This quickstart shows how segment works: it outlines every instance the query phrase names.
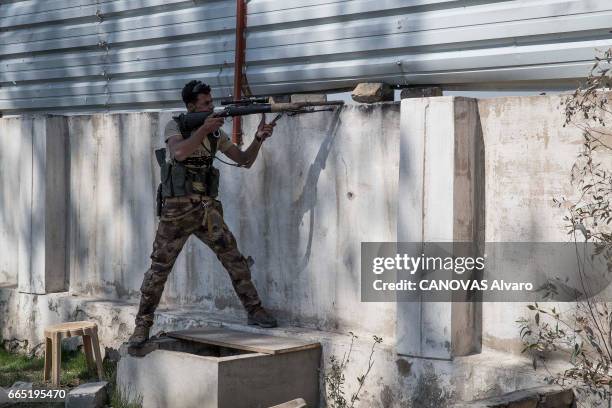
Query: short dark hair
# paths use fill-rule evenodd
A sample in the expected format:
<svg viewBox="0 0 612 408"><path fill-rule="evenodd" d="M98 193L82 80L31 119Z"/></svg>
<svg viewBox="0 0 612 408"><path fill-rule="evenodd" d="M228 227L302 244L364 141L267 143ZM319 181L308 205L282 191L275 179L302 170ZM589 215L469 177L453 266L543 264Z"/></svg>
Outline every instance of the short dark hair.
<svg viewBox="0 0 612 408"><path fill-rule="evenodd" d="M199 94L204 94L209 95L211 91L211 87L201 81L196 80L192 80L185 85L182 90L182 99L186 106L190 103L196 103ZM197 86L197 88L194 92L194 90Z"/></svg>

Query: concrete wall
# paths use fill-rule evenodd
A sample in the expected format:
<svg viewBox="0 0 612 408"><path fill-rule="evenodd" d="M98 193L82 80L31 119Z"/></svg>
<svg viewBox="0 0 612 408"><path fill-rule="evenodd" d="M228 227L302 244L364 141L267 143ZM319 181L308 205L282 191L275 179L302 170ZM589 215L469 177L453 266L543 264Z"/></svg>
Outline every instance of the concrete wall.
<svg viewBox="0 0 612 408"><path fill-rule="evenodd" d="M448 183L445 176L454 178L452 201L437 203L436 212L453 218L463 197L473 197L471 229L484 229L486 241L564 241L562 211L552 207L552 197L572 194L568 174L581 145L581 131L572 127L564 128L559 96L542 96L478 100L443 98L402 104L384 104L344 107L340 113L325 113L282 120L251 170L222 167L222 196L227 220L243 252L254 257L253 277L266 305L280 317L284 327L276 333L322 341L324 358L345 353L348 346L347 330L361 336L355 348L359 353L346 376L354 379L367 364L370 333L386 339L375 355L376 363L362 399L373 407L443 407L449 402L484 397L534 385L548 373L530 373L530 360L519 358L517 318L527 314L523 304L490 303L469 312L482 321L469 334L474 340L482 336L482 353L468 357L460 354L405 355L406 345L395 333L399 326L423 331L425 322L410 322L411 314L391 303L360 303L360 241L396 241L401 225L410 225L405 200L419 196L400 186L402 168L418 168L418 162L401 162L400 153L416 143L407 129L423 129L436 144L448 139L447 124L457 140L479 140L484 147L484 160L458 145L443 161L432 148L429 183ZM68 217L69 293L36 296L32 292L0 290L0 334L17 346L26 338L33 349L40 341L43 323L86 318L100 322L102 343L115 346L129 335L142 274L146 271L156 224L153 197L159 175L152 151L161 144L161 130L171 113L156 113L65 117L69 156ZM190 239L168 282L164 296L166 310L159 315L155 328L165 330L207 323L204 314L212 313L222 321L240 322L245 318L228 278L211 252L195 239ZM2 203L0 236L9 251L0 251L0 265L13 283L23 273L14 255L20 250L29 213L11 195L29 183L27 170L14 170L25 164L9 152L34 151L27 138L31 124L42 118L0 119L0 198ZM455 309L427 309L443 332L436 341L456 338ZM436 106L449 122L428 118L409 106ZM484 170L484 182L466 176L463 167ZM245 120L246 135L252 135L257 118ZM484 213L476 204L480 194L484 194ZM429 212L429 224L437 219ZM435 207L427 206L421 216Z"/></svg>
<svg viewBox="0 0 612 408"><path fill-rule="evenodd" d="M244 254L254 257L253 277L265 304L283 320L297 325L328 330L359 330L389 336L393 334L394 304L360 304L359 269L360 241L395 241L399 127L399 106L395 104L346 107L339 113L326 112L280 120L273 139L265 144L255 165L249 171L219 164L222 176L220 198L223 202L227 220ZM163 144L160 133L172 114L147 113L68 117L70 145L70 290L79 294L127 299L137 298L143 274L147 270L155 230L154 195L158 180L158 167L152 151ZM243 313L226 273L210 250L192 236L180 257L167 283L163 301L176 305L195 304L230 314ZM258 117L245 120L247 143L251 140ZM364 312L359 316L353 312L358 308Z"/></svg>
<svg viewBox="0 0 612 408"><path fill-rule="evenodd" d="M574 126L564 127L565 118L562 105L563 96L534 96L485 99L478 102L485 146L486 242L565 242L569 239L563 218L566 214L565 210L553 206L553 198L571 198L576 196L576 188L570 184L570 171L583 142L582 132ZM522 303L490 303L483 306L483 346L519 353L522 348L517 333L516 320L527 313L526 305ZM607 122L612 124L612 117ZM607 158L601 157L605 163Z"/></svg>

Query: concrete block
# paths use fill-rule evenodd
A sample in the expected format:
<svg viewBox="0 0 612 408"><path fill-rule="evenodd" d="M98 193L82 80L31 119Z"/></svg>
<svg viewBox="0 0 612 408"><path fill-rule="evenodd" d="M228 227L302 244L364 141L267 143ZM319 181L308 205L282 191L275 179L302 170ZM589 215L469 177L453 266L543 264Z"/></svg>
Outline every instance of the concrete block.
<svg viewBox="0 0 612 408"><path fill-rule="evenodd" d="M291 95L291 102L293 103L308 102L327 102L327 96L324 94L295 94Z"/></svg>
<svg viewBox="0 0 612 408"><path fill-rule="evenodd" d="M354 101L362 103L372 103L386 101L393 101L394 97L394 92L390 85L383 83L360 83L352 92L351 96Z"/></svg>
<svg viewBox="0 0 612 408"><path fill-rule="evenodd" d="M67 187L69 183L68 168L68 135L66 118L58 116L36 116L23 120L31 122L26 136L31 145L29 150L21 151L24 169L20 201L26 203L25 216L22 225L26 234L19 234L20 243L18 254L18 263L19 267L18 286L19 291L24 293L41 294L64 291L66 286L67 256L67 232L68 196Z"/></svg>
<svg viewBox="0 0 612 408"><path fill-rule="evenodd" d="M402 89L400 96L401 99L417 98L438 97L443 96L443 91L441 87L437 86L427 86L425 87L413 87Z"/></svg>
<svg viewBox="0 0 612 408"><path fill-rule="evenodd" d="M9 398L8 397L8 392L4 389L1 386L0 388L0 408L6 407L10 405L11 403Z"/></svg>
<svg viewBox="0 0 612 408"><path fill-rule="evenodd" d="M69 392L66 398L65 405L66 408L103 408L108 400L108 383L105 381L96 382L83 384L75 388Z"/></svg>
<svg viewBox="0 0 612 408"><path fill-rule="evenodd" d="M482 138L476 100L464 98L442 97L438 98L406 99L401 102L399 187L397 191L402 203L398 207L398 225L397 236L399 242L483 242L484 230L481 218L484 211L484 196L478 186L484 179L483 167L484 157ZM398 353L409 356L447 359L477 353L481 348L481 304L468 302L418 302L398 302L398 319L397 323Z"/></svg>
<svg viewBox="0 0 612 408"><path fill-rule="evenodd" d="M265 408L294 399L298 396L302 397L310 407L317 407L319 399L319 368L321 349L317 348L273 355L250 352L176 339L172 342L165 341L159 344L159 348L142 357L136 357L127 353L127 347L121 348L122 357L118 365L117 384L120 389L130 390L133 394L143 396L143 406L152 408L174 406L185 408ZM191 347L192 352L185 352Z"/></svg>
<svg viewBox="0 0 612 408"><path fill-rule="evenodd" d="M537 408L570 408L574 406L575 396L572 389L567 389L561 390L557 389L557 390L546 391L544 390L540 392L540 403Z"/></svg>
<svg viewBox="0 0 612 408"><path fill-rule="evenodd" d="M299 398L282 404L276 405L269 408L307 408L307 405L305 401L301 398Z"/></svg>

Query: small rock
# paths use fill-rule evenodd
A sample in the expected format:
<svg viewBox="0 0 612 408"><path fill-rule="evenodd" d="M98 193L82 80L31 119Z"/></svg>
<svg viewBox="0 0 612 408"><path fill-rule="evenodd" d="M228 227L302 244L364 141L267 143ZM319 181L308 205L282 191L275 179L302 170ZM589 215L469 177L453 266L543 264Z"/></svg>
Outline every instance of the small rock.
<svg viewBox="0 0 612 408"><path fill-rule="evenodd" d="M573 391L570 389L566 389L564 390L560 390L556 392L545 393L541 395L540 405L538 405L538 408L545 408L572 407L575 399Z"/></svg>
<svg viewBox="0 0 612 408"><path fill-rule="evenodd" d="M75 388L69 392L66 398L65 405L66 408L103 408L107 402L108 398L107 387L108 389L108 384L105 380L100 382L96 382L83 384Z"/></svg>
<svg viewBox="0 0 612 408"><path fill-rule="evenodd" d="M299 398L291 401L289 401L269 408L307 408L307 405L303 398Z"/></svg>
<svg viewBox="0 0 612 408"><path fill-rule="evenodd" d="M10 353L18 353L27 354L28 348L28 340L10 339L12 340L2 340L2 347Z"/></svg>
<svg viewBox="0 0 612 408"><path fill-rule="evenodd" d="M16 382L9 388L14 389L22 389L29 390L33 389L33 383L29 382L25 382L20 381Z"/></svg>
<svg viewBox="0 0 612 408"><path fill-rule="evenodd" d="M105 355L108 359L108 360L113 362L117 362L119 361L121 357L119 351L119 350L109 347L105 347Z"/></svg>
<svg viewBox="0 0 612 408"><path fill-rule="evenodd" d="M386 101L393 101L394 97L394 92L390 85L383 83L359 83L352 93L351 96L354 101L362 103L372 103Z"/></svg>
<svg viewBox="0 0 612 408"><path fill-rule="evenodd" d="M406 88L401 91L400 98L403 99L415 98L436 97L443 96L443 91L441 87L437 86L429 86L425 87L414 87Z"/></svg>
<svg viewBox="0 0 612 408"><path fill-rule="evenodd" d="M3 407L8 406L11 404L10 400L8 396L8 392L6 390L1 387L0 388L0 408Z"/></svg>

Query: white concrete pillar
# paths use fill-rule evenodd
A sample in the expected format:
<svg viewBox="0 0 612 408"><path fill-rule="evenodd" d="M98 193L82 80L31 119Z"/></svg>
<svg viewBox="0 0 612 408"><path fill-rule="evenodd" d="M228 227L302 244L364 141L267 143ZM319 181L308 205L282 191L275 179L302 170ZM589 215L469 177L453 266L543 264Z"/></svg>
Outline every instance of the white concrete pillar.
<svg viewBox="0 0 612 408"><path fill-rule="evenodd" d="M482 235L484 215L484 201L481 186L484 181L482 174L484 155L476 100L456 97L436 97L402 100L401 107L399 198L398 207L398 242L433 242L480 241ZM398 307L397 334L399 354L417 357L443 359L479 352L481 340L481 305L477 303L443 302L399 302Z"/></svg>
<svg viewBox="0 0 612 408"><path fill-rule="evenodd" d="M24 205L19 214L20 233L18 235L18 290L23 293L42 294L66 290L67 264L66 233L67 229L68 183L68 136L66 118L59 116L38 116L22 116L21 136L29 141L21 144L19 165L22 179L19 191L19 199Z"/></svg>

